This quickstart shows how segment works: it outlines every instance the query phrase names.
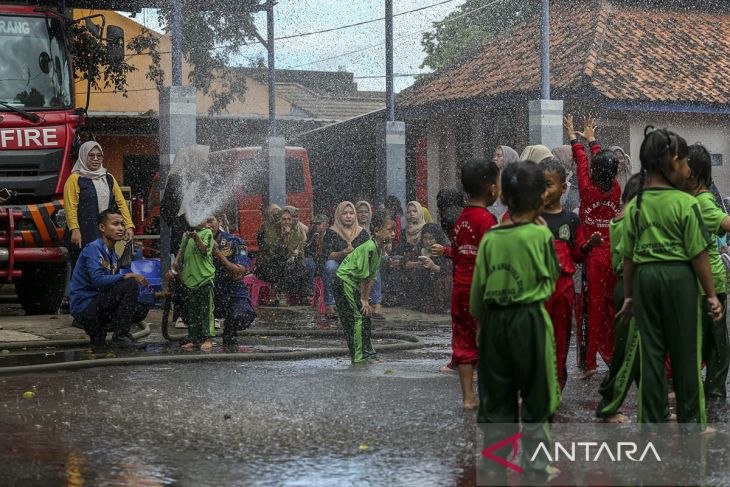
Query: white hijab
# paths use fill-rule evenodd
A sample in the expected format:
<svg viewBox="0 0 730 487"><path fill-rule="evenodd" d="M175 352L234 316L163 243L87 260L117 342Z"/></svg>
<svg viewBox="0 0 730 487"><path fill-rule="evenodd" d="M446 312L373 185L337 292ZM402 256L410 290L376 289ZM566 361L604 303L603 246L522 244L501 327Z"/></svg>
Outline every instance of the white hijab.
<svg viewBox="0 0 730 487"><path fill-rule="evenodd" d="M103 150L97 142L93 141L88 141L80 146L78 158L71 172L80 176L92 180L96 193L99 213L109 208L110 191L106 176L107 172L106 168L102 165L95 171L90 170L86 164L86 160L91 150L97 148L101 151L103 156Z"/></svg>

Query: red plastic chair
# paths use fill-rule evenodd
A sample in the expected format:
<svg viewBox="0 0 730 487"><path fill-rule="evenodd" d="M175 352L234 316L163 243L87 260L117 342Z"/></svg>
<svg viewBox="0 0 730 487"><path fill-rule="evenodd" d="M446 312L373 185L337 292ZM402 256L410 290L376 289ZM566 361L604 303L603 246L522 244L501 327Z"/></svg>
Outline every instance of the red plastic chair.
<svg viewBox="0 0 730 487"><path fill-rule="evenodd" d="M270 284L257 278L254 274L250 274L244 277L244 283L248 290L251 297L254 308L258 307L262 301L268 301L270 294Z"/></svg>

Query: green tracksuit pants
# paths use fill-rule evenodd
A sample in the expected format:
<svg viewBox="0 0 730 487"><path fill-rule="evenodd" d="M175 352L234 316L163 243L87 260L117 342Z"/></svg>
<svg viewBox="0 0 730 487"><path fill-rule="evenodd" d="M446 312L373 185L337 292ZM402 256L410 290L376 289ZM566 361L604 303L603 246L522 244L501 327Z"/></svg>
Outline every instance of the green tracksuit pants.
<svg viewBox="0 0 730 487"><path fill-rule="evenodd" d="M185 299L183 303L184 309L183 319L187 325L188 331L188 338L194 343L199 343L211 337L215 336L214 319L214 291L212 283L204 284L196 288L190 288L184 287Z"/></svg>
<svg viewBox="0 0 730 487"><path fill-rule="evenodd" d="M718 298L723 306L723 315L721 320L714 322L708 313L706 300L703 301L702 317L703 321L703 346L702 353L706 367L705 392L708 397L726 398L726 384L730 362L730 346L728 342L728 336L726 308L727 300L726 294L718 294Z"/></svg>
<svg viewBox="0 0 730 487"><path fill-rule="evenodd" d="M533 452L540 441L549 441L549 424L560 403L560 389L557 373L557 363L552 323L543 302L505 306L490 306L487 311L487 318L480 324L478 365L479 393L480 401L478 415L478 421L485 434L485 445L502 438L490 438L488 423L518 423L521 417L525 434L523 439L527 452ZM532 464L528 468L539 469L548 465ZM518 403L518 393L522 400L521 412ZM496 430L497 437L505 432Z"/></svg>
<svg viewBox="0 0 730 487"><path fill-rule="evenodd" d="M599 391L601 398L596 411L597 417L603 418L611 416L618 412L627 394L632 383L636 381L638 386L640 363L639 359L640 337L634 318L627 322L616 320L614 332L615 347L608 373L600 386ZM624 290L623 279L620 277L615 287L614 298L615 309L618 311L622 308L624 299Z"/></svg>
<svg viewBox="0 0 730 487"><path fill-rule="evenodd" d="M635 319L640 335L640 392L638 408L639 423L661 423L665 421L665 412L668 406L665 360L668 351L672 365L673 382L677 403L678 422L706 424L705 402L700 370L701 358L702 325L700 296L696 276L689 262L657 262L637 266L633 291Z"/></svg>
<svg viewBox="0 0 730 487"><path fill-rule="evenodd" d="M361 312L360 290L336 277L333 286L336 307L347 342L353 364L377 359L377 355L372 346L371 339L372 326L370 317L365 317Z"/></svg>

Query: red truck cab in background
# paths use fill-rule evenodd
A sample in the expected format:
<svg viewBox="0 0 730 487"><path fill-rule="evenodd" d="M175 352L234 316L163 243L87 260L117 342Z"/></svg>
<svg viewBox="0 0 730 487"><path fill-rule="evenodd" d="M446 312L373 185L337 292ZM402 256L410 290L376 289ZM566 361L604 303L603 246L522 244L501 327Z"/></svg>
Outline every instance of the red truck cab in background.
<svg viewBox="0 0 730 487"><path fill-rule="evenodd" d="M61 14L65 1L0 1L0 189L8 188L14 195L0 207L0 285L12 282L26 314L48 314L58 310L64 295L67 276L66 249L63 244L66 221L63 206L63 188L73 166L72 154L85 110L74 106L74 70L69 51L69 27L73 20ZM100 28L97 33L100 40L103 32ZM123 59L123 39L120 52Z"/></svg>
<svg viewBox="0 0 730 487"><path fill-rule="evenodd" d="M286 204L295 207L299 210L300 221L309 225L312 218L313 190L310 166L307 151L301 147L286 147ZM242 237L246 241L248 252L255 254L260 246L256 236L262 223L263 187L259 187L256 192L237 191L232 202L226 208L226 213L230 218L235 211L235 220L230 222L231 226L230 231ZM156 173L146 199L140 206L146 209L144 216L138 211L134 214L136 230L141 234L159 234L160 198L160 182L159 173ZM227 165L233 164L239 167L266 167L266 152L259 146L255 146L211 152L209 157L225 160ZM145 255L150 256L157 256L151 249L153 241L145 241ZM265 185L265 181L260 181L261 186Z"/></svg>

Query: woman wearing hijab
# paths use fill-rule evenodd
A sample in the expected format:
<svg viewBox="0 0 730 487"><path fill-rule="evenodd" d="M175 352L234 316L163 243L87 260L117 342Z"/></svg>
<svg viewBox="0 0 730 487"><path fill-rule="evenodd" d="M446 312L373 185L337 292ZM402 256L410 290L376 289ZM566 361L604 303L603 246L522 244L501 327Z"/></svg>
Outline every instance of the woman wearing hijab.
<svg viewBox="0 0 730 487"><path fill-rule="evenodd" d="M356 207L350 201L343 201L337 207L334 217L333 224L326 232L324 238L324 254L326 259L323 276L324 291L325 295L326 315L328 319L336 319L335 301L332 287L337 270L341 262L356 248L370 239L369 233L358 224Z"/></svg>
<svg viewBox="0 0 730 487"><path fill-rule="evenodd" d="M285 208L284 210L278 210L272 209L271 219L264 227L263 239L259 242L259 251L254 272L259 279L269 282L272 286L271 297L272 305L284 300L277 294L281 292L296 298L302 298L306 291L306 269L304 265L304 239L300 231L294 226L292 211Z"/></svg>
<svg viewBox="0 0 730 487"><path fill-rule="evenodd" d="M306 243L309 229L304 223L300 221L299 215L299 211L297 207L287 205L283 209L287 211L292 215L292 225L299 233L302 237Z"/></svg>
<svg viewBox="0 0 730 487"><path fill-rule="evenodd" d="M508 164L516 162L519 160L519 154L509 146L499 145L495 151L493 156L493 160L497 165L501 172ZM498 197L494 204L487 208L489 212L497 218L497 221L501 221L502 217L507 211L507 207L502 203L501 198Z"/></svg>
<svg viewBox="0 0 730 487"><path fill-rule="evenodd" d="M422 230L426 223L423 208L417 201L411 201L406 206L406 225L401 234L400 241L394 249L394 256L390 258L391 265L384 278L385 295L389 305L396 306L405 304L409 278L412 277L412 271L420 266L419 260Z"/></svg>
<svg viewBox="0 0 730 487"><path fill-rule="evenodd" d="M545 159L554 157L552 153L545 145L532 145L525 148L520 156L520 160L529 161L535 163L539 163Z"/></svg>
<svg viewBox="0 0 730 487"><path fill-rule="evenodd" d="M64 187L64 205L67 224L66 241L72 268L72 272L82 248L100 237L98 226L98 217L101 212L108 209L119 211L123 218L125 229L125 240L131 240L134 235L134 227L131 216L118 183L103 165L104 154L100 145L94 141L88 141L79 148L78 158Z"/></svg>
<svg viewBox="0 0 730 487"><path fill-rule="evenodd" d="M410 271L405 272L410 284L406 289L406 300L404 305L412 309L428 313L442 313L449 310L451 300L452 270L451 262L448 258L432 256L431 250L433 245L448 246L448 240L437 224L428 223L423 226L421 233L420 250L418 257L418 266Z"/></svg>

